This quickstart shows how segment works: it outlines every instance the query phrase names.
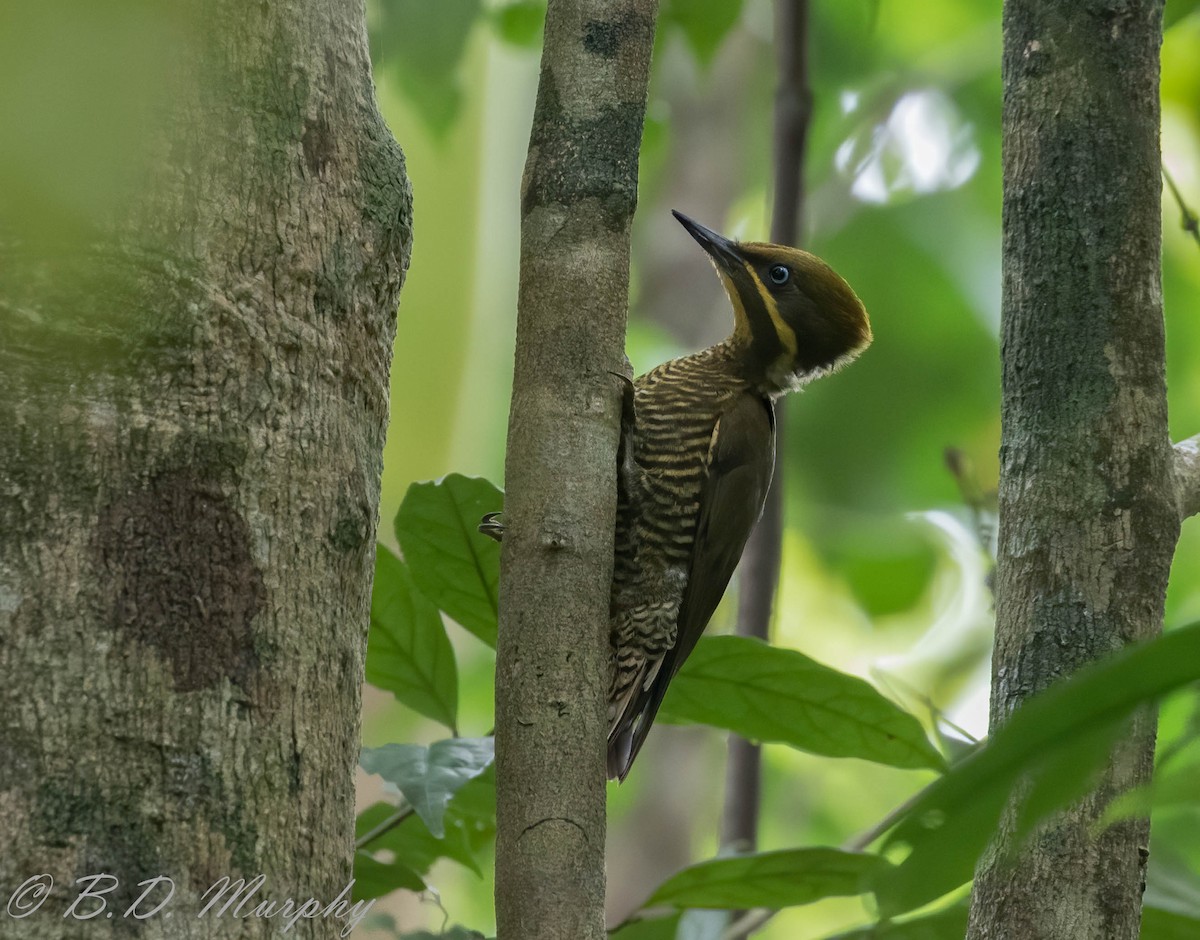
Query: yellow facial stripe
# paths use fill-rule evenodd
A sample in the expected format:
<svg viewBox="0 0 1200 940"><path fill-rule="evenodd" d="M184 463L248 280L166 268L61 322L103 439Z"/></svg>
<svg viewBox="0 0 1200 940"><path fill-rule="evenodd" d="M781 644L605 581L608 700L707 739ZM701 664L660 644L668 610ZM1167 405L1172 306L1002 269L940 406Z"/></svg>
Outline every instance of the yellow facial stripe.
<svg viewBox="0 0 1200 940"><path fill-rule="evenodd" d="M798 346L795 332L784 320L773 297L762 282L753 268L749 263L745 263L746 269L757 289L766 309L781 343L787 352L793 357L798 353Z"/></svg>
<svg viewBox="0 0 1200 940"><path fill-rule="evenodd" d="M718 268L718 272L734 310L735 320L735 328L734 335L739 339L749 343L751 333L748 315L737 288L735 284L728 274Z"/></svg>

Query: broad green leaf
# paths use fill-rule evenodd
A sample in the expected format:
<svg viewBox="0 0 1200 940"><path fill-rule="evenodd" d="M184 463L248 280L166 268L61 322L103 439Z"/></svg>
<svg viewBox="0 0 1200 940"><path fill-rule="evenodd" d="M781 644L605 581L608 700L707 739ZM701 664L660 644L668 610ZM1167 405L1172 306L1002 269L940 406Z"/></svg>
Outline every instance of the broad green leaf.
<svg viewBox="0 0 1200 940"><path fill-rule="evenodd" d="M440 839L432 835L421 819L415 813L372 841L365 848L370 852L390 851L395 860L404 864L422 876L426 875L434 863L441 858L452 859L478 875L482 874L475 856L468 829L460 822L453 821L453 799L445 814L445 835ZM397 812L397 807L391 803L379 802L367 808L356 818L356 838L360 838L388 820Z"/></svg>
<svg viewBox="0 0 1200 940"><path fill-rule="evenodd" d="M1145 906L1142 913L1140 940L1195 940L1200 937L1200 919L1164 910Z"/></svg>
<svg viewBox="0 0 1200 940"><path fill-rule="evenodd" d="M668 905L680 908L735 909L758 907L779 908L810 903L825 897L858 895L868 890L868 878L890 865L881 857L865 853L847 852L829 848L805 848L709 860L682 870L658 887L644 906Z"/></svg>
<svg viewBox="0 0 1200 940"><path fill-rule="evenodd" d="M743 0L671 0L664 7L661 16L664 25L676 25L682 32L701 63L707 65L711 62L723 40L740 18Z"/></svg>
<svg viewBox="0 0 1200 940"><path fill-rule="evenodd" d="M416 483L410 486L395 520L395 531L414 580L424 595L465 628L492 647L496 642L500 545L479 532L477 527L484 514L501 510L504 495L488 480L452 474L437 482Z"/></svg>
<svg viewBox="0 0 1200 940"><path fill-rule="evenodd" d="M452 797L444 815L445 834L441 839L435 837L415 813L366 846L369 851L389 850L396 860L407 865L419 874L425 875L439 858L450 858L482 877L483 872L477 858L480 853L492 850L495 837L495 778L494 765L467 783ZM379 802L364 810L356 819L356 838L361 838L394 814L397 808L389 803Z"/></svg>
<svg viewBox="0 0 1200 940"><path fill-rule="evenodd" d="M455 738L436 742L428 747L411 744L388 744L378 748L363 748L359 762L368 773L379 774L401 792L433 835L440 839L445 837L444 815L451 798L467 782L483 773L491 765L494 754L492 738Z"/></svg>
<svg viewBox="0 0 1200 940"><path fill-rule="evenodd" d="M962 940L966 933L969 910L968 902L965 898L962 902L940 911L900 922L887 921L830 937L825 940Z"/></svg>
<svg viewBox="0 0 1200 940"><path fill-rule="evenodd" d="M402 703L454 730L457 718L458 682L454 654L437 608L416 590L407 566L382 544L377 549L375 575L371 603L371 618L366 661L366 678L373 686L392 692Z"/></svg>
<svg viewBox="0 0 1200 940"><path fill-rule="evenodd" d="M371 54L377 65L395 75L399 87L434 132L443 135L457 116L461 102L459 69L471 30L480 12L481 0L388 0L376 7L377 16L371 30Z"/></svg>
<svg viewBox="0 0 1200 940"><path fill-rule="evenodd" d="M402 863L394 862L387 863L378 861L365 851L360 850L355 853L353 872L354 882L352 893L353 900L366 900L386 895L397 889L405 889L413 891L423 891L426 886L422 878L415 872Z"/></svg>
<svg viewBox="0 0 1200 940"><path fill-rule="evenodd" d="M829 668L796 651L769 646L757 640L732 636L704 637L668 689L659 719L673 723L696 722L731 730L750 740L785 743L808 752L835 757L855 757L896 767L944 769L944 760L928 740L918 720L883 696L867 682Z"/></svg>
<svg viewBox="0 0 1200 940"><path fill-rule="evenodd" d="M516 0L492 11L492 21L497 34L506 42L520 47L534 48L540 45L543 36L546 8L545 0Z"/></svg>
<svg viewBox="0 0 1200 940"><path fill-rule="evenodd" d="M1104 760L1105 752L1135 708L1200 678L1200 625L1193 625L1127 649L1057 685L1025 704L987 743L926 789L899 821L884 846L910 845L912 851L899 866L883 871L874 887L884 914L898 914L925 904L970 879L975 863L997 827L1000 815L1019 781L1024 800L1019 820L1026 831L1041 817L1067 803L1086 788L1089 774Z"/></svg>

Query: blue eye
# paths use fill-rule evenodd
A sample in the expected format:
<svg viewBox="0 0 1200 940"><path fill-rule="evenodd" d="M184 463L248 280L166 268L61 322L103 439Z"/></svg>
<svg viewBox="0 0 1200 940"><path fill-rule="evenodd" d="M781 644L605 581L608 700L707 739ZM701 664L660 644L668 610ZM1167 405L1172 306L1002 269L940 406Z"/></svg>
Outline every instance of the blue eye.
<svg viewBox="0 0 1200 940"><path fill-rule="evenodd" d="M769 270L768 275L771 281L776 285L782 285L787 283L790 278L791 273L788 267L781 265L774 265Z"/></svg>

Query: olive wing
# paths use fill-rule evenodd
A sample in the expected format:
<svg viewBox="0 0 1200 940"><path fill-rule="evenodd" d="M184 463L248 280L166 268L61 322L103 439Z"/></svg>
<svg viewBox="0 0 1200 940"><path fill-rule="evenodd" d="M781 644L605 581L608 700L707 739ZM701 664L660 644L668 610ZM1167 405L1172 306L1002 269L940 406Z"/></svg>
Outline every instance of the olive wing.
<svg viewBox="0 0 1200 940"><path fill-rule="evenodd" d="M623 779L644 742L670 681L694 648L723 595L749 537L760 516L773 471L775 435L773 410L770 401L748 392L739 395L714 426L699 503L697 527L687 582L679 614L676 643L666 654L650 687L641 691L632 711L641 715L630 738L620 743L619 776Z"/></svg>

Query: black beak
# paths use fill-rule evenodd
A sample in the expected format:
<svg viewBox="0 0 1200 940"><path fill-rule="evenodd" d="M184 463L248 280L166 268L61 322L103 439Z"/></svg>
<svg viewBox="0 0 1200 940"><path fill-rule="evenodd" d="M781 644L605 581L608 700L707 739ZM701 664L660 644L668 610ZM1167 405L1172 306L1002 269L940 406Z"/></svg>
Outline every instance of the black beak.
<svg viewBox="0 0 1200 940"><path fill-rule="evenodd" d="M730 273L741 268L742 260L735 242L703 226L676 210L672 210L673 215L716 262L720 268Z"/></svg>

